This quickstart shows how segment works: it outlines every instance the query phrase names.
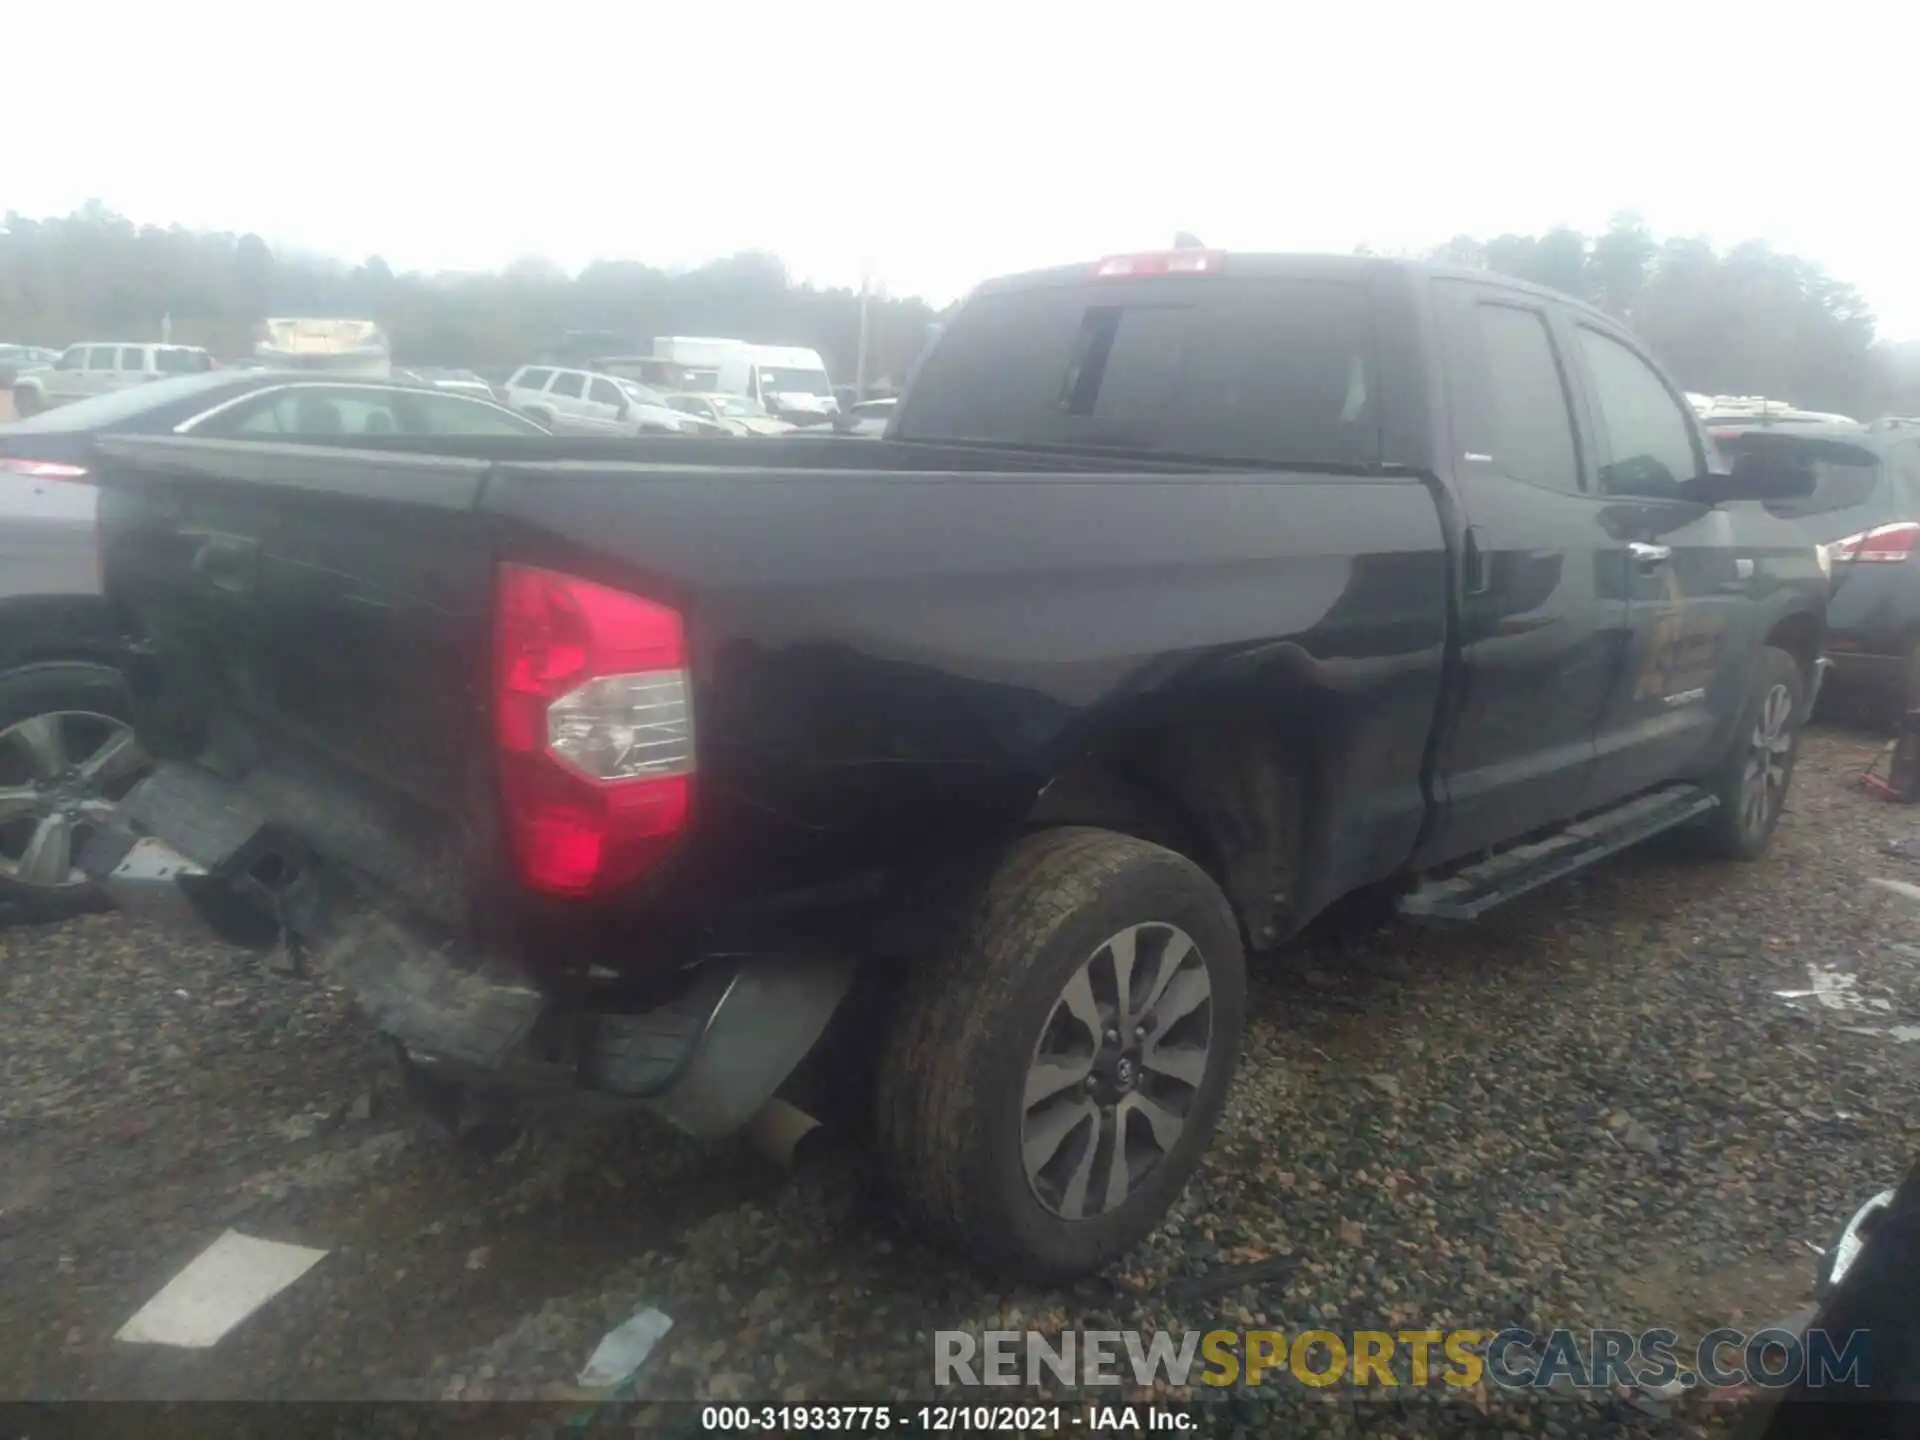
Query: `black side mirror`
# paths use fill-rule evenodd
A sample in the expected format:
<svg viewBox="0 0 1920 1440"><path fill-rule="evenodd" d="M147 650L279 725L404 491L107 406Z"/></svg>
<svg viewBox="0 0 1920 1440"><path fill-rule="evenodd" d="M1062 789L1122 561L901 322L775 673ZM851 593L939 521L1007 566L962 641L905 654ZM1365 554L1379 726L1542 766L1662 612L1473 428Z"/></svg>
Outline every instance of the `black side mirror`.
<svg viewBox="0 0 1920 1440"><path fill-rule="evenodd" d="M1690 495L1712 505L1739 500L1778 501L1802 499L1813 495L1819 480L1812 455L1800 446L1767 446L1744 448L1735 458L1730 473L1705 475L1697 478L1688 488Z"/></svg>

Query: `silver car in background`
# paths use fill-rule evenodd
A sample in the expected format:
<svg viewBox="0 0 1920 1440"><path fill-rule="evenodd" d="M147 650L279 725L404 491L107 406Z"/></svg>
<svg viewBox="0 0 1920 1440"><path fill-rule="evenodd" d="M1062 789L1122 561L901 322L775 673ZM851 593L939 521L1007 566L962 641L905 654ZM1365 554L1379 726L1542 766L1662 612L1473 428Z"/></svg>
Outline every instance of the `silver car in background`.
<svg viewBox="0 0 1920 1440"><path fill-rule="evenodd" d="M663 396L629 379L568 367L537 365L520 367L506 383L506 404L558 434L628 437L643 434L721 433L692 416L684 415L669 406Z"/></svg>
<svg viewBox="0 0 1920 1440"><path fill-rule="evenodd" d="M96 492L88 478L96 439L112 434L171 434L368 446L420 436L537 437L547 433L535 423L494 403L416 383L263 369L229 369L183 375L119 389L49 409L36 417L0 426L0 911L51 917L85 908L95 896L75 863L96 822L145 769L123 677L125 652L101 591L95 520Z"/></svg>

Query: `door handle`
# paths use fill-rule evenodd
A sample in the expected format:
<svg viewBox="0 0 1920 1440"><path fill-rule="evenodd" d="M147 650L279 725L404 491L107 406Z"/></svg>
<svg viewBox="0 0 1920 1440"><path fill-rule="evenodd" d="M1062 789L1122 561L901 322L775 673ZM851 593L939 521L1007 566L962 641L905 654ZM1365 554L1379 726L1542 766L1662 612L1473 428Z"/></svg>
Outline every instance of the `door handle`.
<svg viewBox="0 0 1920 1440"><path fill-rule="evenodd" d="M1641 572L1650 572L1670 559L1672 552L1670 547L1645 543L1636 541L1629 544L1629 549Z"/></svg>

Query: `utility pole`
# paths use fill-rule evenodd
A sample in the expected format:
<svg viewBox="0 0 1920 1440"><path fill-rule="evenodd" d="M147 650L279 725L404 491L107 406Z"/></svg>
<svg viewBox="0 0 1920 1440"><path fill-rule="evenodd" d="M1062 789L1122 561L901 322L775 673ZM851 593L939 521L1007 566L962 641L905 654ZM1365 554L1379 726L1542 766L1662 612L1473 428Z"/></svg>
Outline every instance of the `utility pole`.
<svg viewBox="0 0 1920 1440"><path fill-rule="evenodd" d="M856 401L863 400L866 394L867 382L869 339L869 316L871 285L871 260L863 264L859 302L855 394Z"/></svg>

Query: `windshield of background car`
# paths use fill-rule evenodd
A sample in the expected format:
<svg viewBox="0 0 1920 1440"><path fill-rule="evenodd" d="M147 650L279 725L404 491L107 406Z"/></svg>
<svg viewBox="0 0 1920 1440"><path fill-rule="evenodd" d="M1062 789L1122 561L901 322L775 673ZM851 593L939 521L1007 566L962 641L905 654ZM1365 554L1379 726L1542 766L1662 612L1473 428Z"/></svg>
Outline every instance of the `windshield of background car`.
<svg viewBox="0 0 1920 1440"><path fill-rule="evenodd" d="M715 394L708 397L710 403L723 415L744 418L755 418L764 417L767 413L762 405L747 397Z"/></svg>
<svg viewBox="0 0 1920 1440"><path fill-rule="evenodd" d="M762 390L767 393L804 394L819 396L831 396L832 390L827 374L823 371L793 368L759 366Z"/></svg>
<svg viewBox="0 0 1920 1440"><path fill-rule="evenodd" d="M632 380L616 377L616 384L632 398L642 403L666 408L668 402L661 393Z"/></svg>
<svg viewBox="0 0 1920 1440"><path fill-rule="evenodd" d="M1371 303L1363 286L1323 280L1184 278L1112 285L1102 282L989 292L966 303L929 350L891 431L901 439L1107 447L1129 452L1349 467L1377 462L1380 446Z"/></svg>

